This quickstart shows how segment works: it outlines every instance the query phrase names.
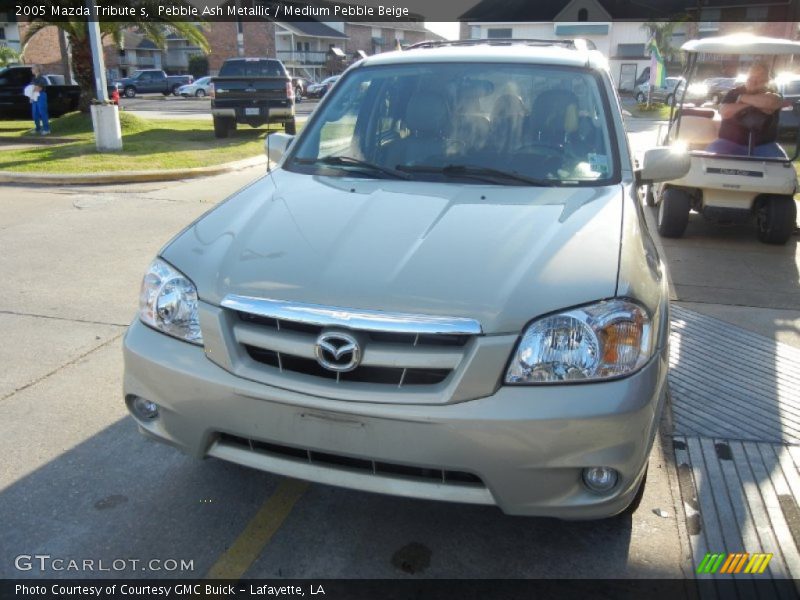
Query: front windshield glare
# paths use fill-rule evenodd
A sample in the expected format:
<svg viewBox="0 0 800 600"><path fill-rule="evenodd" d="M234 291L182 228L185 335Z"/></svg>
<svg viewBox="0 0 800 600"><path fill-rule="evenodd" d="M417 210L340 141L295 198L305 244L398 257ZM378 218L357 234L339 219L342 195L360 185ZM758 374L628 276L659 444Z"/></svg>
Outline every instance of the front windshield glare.
<svg viewBox="0 0 800 600"><path fill-rule="evenodd" d="M346 177L397 178L431 181L453 181L530 185L566 185L584 182L609 182L615 171L606 113L597 76L584 69L538 65L466 64L441 63L357 68L339 81L303 135L286 168L296 171Z"/></svg>

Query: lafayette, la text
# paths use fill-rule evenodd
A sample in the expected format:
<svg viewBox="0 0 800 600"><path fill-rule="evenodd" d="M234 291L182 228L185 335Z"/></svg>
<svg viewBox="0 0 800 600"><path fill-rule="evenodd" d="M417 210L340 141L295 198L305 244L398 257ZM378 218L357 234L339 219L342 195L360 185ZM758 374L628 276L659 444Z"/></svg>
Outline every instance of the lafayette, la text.
<svg viewBox="0 0 800 600"><path fill-rule="evenodd" d="M72 596L94 596L98 597L119 595L140 597L159 596L167 597L171 595L180 596L243 595L280 597L285 596L305 596L307 590L311 596L326 595L323 586L319 584L309 584L305 587L294 585L273 585L265 584L259 585L251 584L246 588L228 584L224 585L214 584L190 584L156 585L138 584L86 585L52 584L49 589L44 585L34 585L16 584L15 589L15 596L39 595Z"/></svg>

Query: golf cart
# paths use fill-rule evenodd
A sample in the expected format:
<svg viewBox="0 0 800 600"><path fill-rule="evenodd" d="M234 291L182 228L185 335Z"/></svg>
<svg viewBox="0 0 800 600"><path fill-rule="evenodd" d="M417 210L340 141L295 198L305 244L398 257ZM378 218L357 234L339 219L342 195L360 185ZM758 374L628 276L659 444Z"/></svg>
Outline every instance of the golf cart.
<svg viewBox="0 0 800 600"><path fill-rule="evenodd" d="M794 195L797 190L797 176L792 162L800 152L799 143L792 159L751 157L753 148L753 132L762 126L767 115L754 107L742 110L736 117L750 134L749 156L735 156L710 153L703 150L717 138L721 119L714 108L684 106L685 92L672 109L668 125L659 128L657 144L688 149L691 159L691 168L683 178L649 186L644 190L647 206L658 206L657 229L663 237L682 237L688 222L690 210L694 210L710 220L719 223L743 222L756 216L759 241L771 244L786 244L796 229L796 209ZM705 53L720 55L759 55L772 58L773 63L778 56L800 54L800 42L741 34L694 40L685 43L681 49L688 54L686 71L688 83L695 73L699 55ZM793 110L800 111L796 105Z"/></svg>

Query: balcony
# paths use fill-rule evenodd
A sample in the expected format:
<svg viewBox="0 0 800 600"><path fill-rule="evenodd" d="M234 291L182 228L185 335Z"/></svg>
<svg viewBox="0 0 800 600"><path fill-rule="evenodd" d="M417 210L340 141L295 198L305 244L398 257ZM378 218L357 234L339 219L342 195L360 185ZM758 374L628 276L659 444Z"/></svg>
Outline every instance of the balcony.
<svg viewBox="0 0 800 600"><path fill-rule="evenodd" d="M20 52L20 42L17 40L0 40L0 48L7 47L18 53Z"/></svg>
<svg viewBox="0 0 800 600"><path fill-rule="evenodd" d="M289 67L312 66L320 66L324 65L327 59L327 52L321 51L304 51L278 50L276 53L277 57L284 65Z"/></svg>

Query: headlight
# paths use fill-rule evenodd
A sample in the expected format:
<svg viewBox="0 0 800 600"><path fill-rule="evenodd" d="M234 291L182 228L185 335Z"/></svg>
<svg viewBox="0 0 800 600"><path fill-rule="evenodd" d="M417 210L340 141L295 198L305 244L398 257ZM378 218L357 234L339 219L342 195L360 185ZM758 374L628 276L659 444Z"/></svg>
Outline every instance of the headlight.
<svg viewBox="0 0 800 600"><path fill-rule="evenodd" d="M631 301L614 299L547 316L532 322L525 331L505 376L506 384L529 384L600 380L627 375L639 369L649 360L654 350L654 339L651 319L646 310Z"/></svg>
<svg viewBox="0 0 800 600"><path fill-rule="evenodd" d="M140 294L139 313L142 322L158 330L182 340L200 345L203 343L198 316L198 298L195 286L187 277L162 260L157 258L151 264L143 280Z"/></svg>

